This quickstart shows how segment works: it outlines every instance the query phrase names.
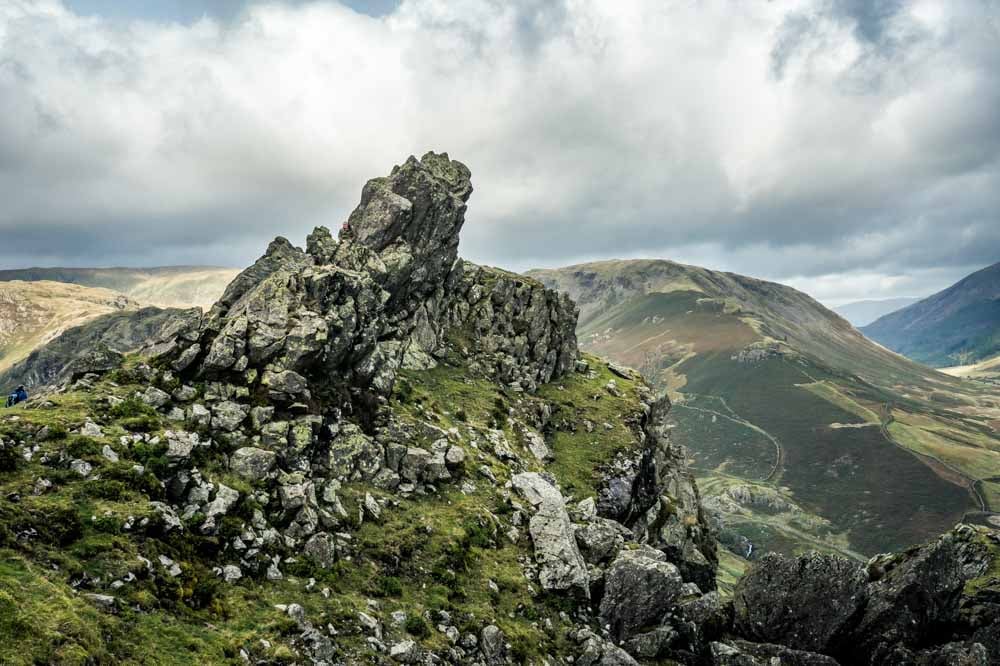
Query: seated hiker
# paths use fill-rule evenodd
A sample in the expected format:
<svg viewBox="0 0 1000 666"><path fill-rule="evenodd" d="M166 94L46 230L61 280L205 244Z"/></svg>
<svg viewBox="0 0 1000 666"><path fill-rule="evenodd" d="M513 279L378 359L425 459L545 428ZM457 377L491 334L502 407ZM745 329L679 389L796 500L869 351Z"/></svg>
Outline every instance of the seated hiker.
<svg viewBox="0 0 1000 666"><path fill-rule="evenodd" d="M11 407L28 399L28 394L24 386L20 385L7 399L7 407Z"/></svg>

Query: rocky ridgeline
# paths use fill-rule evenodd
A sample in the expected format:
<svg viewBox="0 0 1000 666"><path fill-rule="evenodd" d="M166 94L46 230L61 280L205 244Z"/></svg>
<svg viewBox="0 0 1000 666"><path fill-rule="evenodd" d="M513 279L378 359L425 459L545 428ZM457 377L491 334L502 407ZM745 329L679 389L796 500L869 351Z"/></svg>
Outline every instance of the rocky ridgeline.
<svg viewBox="0 0 1000 666"><path fill-rule="evenodd" d="M530 279L458 260L457 245L471 188L468 169L444 155L429 153L369 182L338 240L322 226L309 235L305 251L279 237L256 263L238 276L208 314L176 317L143 352L150 363L130 372L150 384L138 397L177 425L163 434L168 471L164 500L152 503L165 531L193 529L196 536L217 537L227 517L249 498L256 508L235 537L221 544L217 571L229 583L245 576L282 580L284 564L301 554L321 568L352 556L350 517L340 497L344 484L359 482L405 497L436 492L437 485L463 482L467 451L457 430L445 431L430 421L403 417L389 402L400 372L428 370L445 361L501 385L510 394L527 394L572 372L594 374L578 356L575 334L577 307L568 299ZM693 479L685 467L683 450L669 442L665 420L669 402L656 403L645 385L637 413L616 415L631 422L636 443L606 466L598 495L568 506L553 476L541 470L552 455L541 431L577 425L550 423L554 405L535 399L509 413L531 456L526 461L511 447L502 429L478 433L512 476L505 494L516 507L507 534L516 541L522 519L535 554L524 570L546 592L565 594L580 604L579 642L582 663L633 663L627 653L590 629L604 623L616 638L656 644L639 651L663 651L663 637L640 633L683 597L704 613L721 605L717 594L701 596L715 587L715 543L705 524ZM378 653L402 663L510 663L502 632L488 624L477 637L437 655L409 641L375 646ZM124 359L102 346L78 358L67 375L79 386L90 386ZM297 644L316 663L335 662L339 653L330 636L315 629L299 608L290 610L303 632ZM257 488L250 498L199 469L207 459L222 454L229 471ZM379 517L384 504L367 494L358 519ZM92 473L89 462L68 461L84 477ZM634 373L615 368L622 381L642 383ZM604 390L610 399L623 395L612 380ZM685 655L699 650L685 638ZM479 473L497 484L488 467Z"/></svg>
<svg viewBox="0 0 1000 666"><path fill-rule="evenodd" d="M74 499L106 474L144 483L150 517L130 516L115 534L128 534L142 568L73 581L97 607L115 613L131 586L187 590L201 565L231 590L249 580L274 585L302 575L302 559L316 576L300 591L326 601L279 604L292 627L282 633L291 652L276 661L271 641L258 636L239 645L239 659L248 663L569 664L595 666L670 663L725 665L983 664L1000 661L1000 536L986 527L961 526L932 545L874 559L866 566L826 556L766 557L739 583L731 601L716 592L717 544L681 447L669 438L668 409L631 370L577 357L574 303L528 278L460 261L456 249L471 188L469 170L446 156L430 153L369 182L339 239L318 227L302 251L279 237L256 263L237 277L209 313L188 312L156 325L156 337L138 366L102 345L76 351L71 367L60 371L72 391L112 392L127 380L138 397L104 396L102 409L77 425L81 439L63 445L50 427L18 422L18 441L0 442L0 465L25 472L23 495L43 499L70 490ZM501 547L516 549L516 582L472 581L490 592L496 615L473 614L459 603L447 610L387 614L373 598L347 618L324 615L337 594L317 582L378 561L400 572L420 548L400 549L387 534L385 552L365 550L359 526L390 521L392 512L417 506L414 519L432 519L440 497L472 497L493 508L472 527L480 558L499 557ZM44 525L23 530L30 506L18 515L17 548L45 539ZM444 544L448 564L432 575L452 581L466 546ZM530 595L504 615L500 600L526 582ZM546 655L503 629L545 637ZM157 419L111 418L132 413L140 401ZM743 488L730 498L739 504L764 501ZM413 590L393 593L407 600L427 592L423 578ZM422 541L455 528L451 523L419 533ZM595 461L581 478L570 478L578 460ZM423 617L437 629L428 640ZM177 563L167 552L196 558Z"/></svg>

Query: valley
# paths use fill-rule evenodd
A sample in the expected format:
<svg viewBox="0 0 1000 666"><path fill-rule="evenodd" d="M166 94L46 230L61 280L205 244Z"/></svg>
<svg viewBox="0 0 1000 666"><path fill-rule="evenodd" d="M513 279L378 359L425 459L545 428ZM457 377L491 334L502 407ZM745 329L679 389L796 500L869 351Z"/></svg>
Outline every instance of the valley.
<svg viewBox="0 0 1000 666"><path fill-rule="evenodd" d="M716 515L725 545L744 557L749 551L795 553L815 549L861 559L882 551L908 547L946 529L968 512L1000 509L1000 394L988 384L957 380L910 361L867 340L841 318L801 292L773 283L662 261L624 261L590 264L530 273L550 286L563 290L581 304L579 339L583 348L636 368L671 398L675 437L687 448L708 508Z"/></svg>

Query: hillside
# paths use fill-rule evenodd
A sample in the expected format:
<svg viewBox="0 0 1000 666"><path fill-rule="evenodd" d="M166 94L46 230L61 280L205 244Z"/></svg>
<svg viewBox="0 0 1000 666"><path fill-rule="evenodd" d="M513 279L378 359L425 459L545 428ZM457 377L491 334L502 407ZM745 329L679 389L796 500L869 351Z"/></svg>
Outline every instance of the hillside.
<svg viewBox="0 0 1000 666"><path fill-rule="evenodd" d="M139 304L119 293L106 289L47 281L31 282L0 282L0 373L29 355L31 351L55 338L66 330L101 315L138 308Z"/></svg>
<svg viewBox="0 0 1000 666"><path fill-rule="evenodd" d="M662 664L701 666L988 663L1000 657L1000 533L986 520L962 524L908 552L882 556L868 566L833 556L765 557L737 583L733 559L722 555L681 448L671 440L668 400L658 399L640 375L577 350L575 303L533 279L456 260L471 182L466 166L431 152L368 182L340 240L320 226L308 237L305 251L278 237L257 262L239 275L209 312L176 312L135 355L81 342L59 385L0 417L0 661L13 664L413 664L630 666Z"/></svg>
<svg viewBox="0 0 1000 666"><path fill-rule="evenodd" d="M862 329L865 335L896 352L933 367L940 367L972 364L1000 353L1000 262L970 275L944 290L896 312L884 316Z"/></svg>
<svg viewBox="0 0 1000 666"><path fill-rule="evenodd" d="M638 369L673 399L677 438L689 449L704 493L721 520L724 540L739 554L775 550L788 553L815 547L857 558L919 542L972 510L1000 508L1000 395L992 388L944 376L870 342L846 321L805 294L782 285L665 261L602 262L528 273L580 303L579 335L581 347Z"/></svg>
<svg viewBox="0 0 1000 666"><path fill-rule="evenodd" d="M212 305L239 271L237 269L197 266L171 266L148 268L38 268L0 270L0 281L52 281L106 289L122 293L143 305L170 308L200 307L207 308Z"/></svg>
<svg viewBox="0 0 1000 666"><path fill-rule="evenodd" d="M844 304L831 309L857 327L866 326L883 316L908 306L919 301L919 298L903 298L866 300Z"/></svg>

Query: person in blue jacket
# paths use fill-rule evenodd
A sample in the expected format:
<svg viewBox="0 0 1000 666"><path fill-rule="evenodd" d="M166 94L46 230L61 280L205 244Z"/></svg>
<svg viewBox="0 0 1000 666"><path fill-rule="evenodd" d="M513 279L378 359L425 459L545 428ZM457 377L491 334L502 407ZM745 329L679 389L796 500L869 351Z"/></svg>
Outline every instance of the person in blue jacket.
<svg viewBox="0 0 1000 666"><path fill-rule="evenodd" d="M28 399L28 394L24 386L20 385L13 393L8 396L6 404L6 407L12 407L15 405Z"/></svg>

